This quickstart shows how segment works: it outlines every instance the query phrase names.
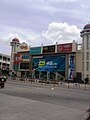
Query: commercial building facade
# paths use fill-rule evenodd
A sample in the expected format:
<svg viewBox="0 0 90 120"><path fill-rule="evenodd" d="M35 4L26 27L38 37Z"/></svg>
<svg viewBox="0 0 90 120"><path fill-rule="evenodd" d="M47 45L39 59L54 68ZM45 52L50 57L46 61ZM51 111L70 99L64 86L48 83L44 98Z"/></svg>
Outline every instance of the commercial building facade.
<svg viewBox="0 0 90 120"><path fill-rule="evenodd" d="M81 32L81 34L80 34L82 38L82 57L83 55L82 60L82 78L85 79L86 77L89 78L90 81L90 24L86 24Z"/></svg>
<svg viewBox="0 0 90 120"><path fill-rule="evenodd" d="M40 79L48 79L46 80L55 79L73 80L74 80L74 77L79 73L80 79L81 81L81 73L82 73L81 69L78 72L77 68L76 63L78 63L78 59L75 59L82 53L77 48L78 45L77 45L74 40L72 43L61 44L57 44L57 42L55 45L45 46L42 45L38 47L28 47L28 45L24 44L22 45L21 43L22 48L26 48L24 47L27 46L27 49L25 50L20 48L20 46L18 46L17 52L18 53L14 54L14 62L13 69L19 77L27 76L28 77ZM82 65L80 66L79 64L79 67L80 69Z"/></svg>
<svg viewBox="0 0 90 120"><path fill-rule="evenodd" d="M1 52L0 53L0 74L3 74L8 75L9 74L10 66L10 55L7 55Z"/></svg>

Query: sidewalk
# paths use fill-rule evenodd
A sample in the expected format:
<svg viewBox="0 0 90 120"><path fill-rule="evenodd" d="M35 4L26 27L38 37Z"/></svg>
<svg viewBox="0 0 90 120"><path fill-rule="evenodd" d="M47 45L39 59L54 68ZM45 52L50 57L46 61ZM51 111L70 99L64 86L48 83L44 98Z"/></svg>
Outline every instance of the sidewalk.
<svg viewBox="0 0 90 120"><path fill-rule="evenodd" d="M17 82L29 85L30 84L36 85L37 87L37 85L42 86L49 86L53 88L55 87L60 88L74 89L82 90L89 91L90 91L90 84L74 83L66 82L50 83L46 82L41 82L38 80L31 80L25 79L27 80L23 80L15 79L17 80L8 79L7 82Z"/></svg>

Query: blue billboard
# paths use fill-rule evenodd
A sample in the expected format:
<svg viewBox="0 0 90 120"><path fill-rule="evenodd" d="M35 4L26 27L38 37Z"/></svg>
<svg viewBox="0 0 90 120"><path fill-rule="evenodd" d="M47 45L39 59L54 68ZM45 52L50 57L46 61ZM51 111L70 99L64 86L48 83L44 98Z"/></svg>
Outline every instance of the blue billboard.
<svg viewBox="0 0 90 120"><path fill-rule="evenodd" d="M74 80L75 68L75 58L74 54L70 54L72 55L69 55L69 62L68 75L68 80Z"/></svg>
<svg viewBox="0 0 90 120"><path fill-rule="evenodd" d="M65 71L65 70L66 56L64 55L52 56L46 55L41 58L33 58L32 63L32 69L35 69L37 71ZM42 65L40 65L40 61L41 62L44 61L44 64Z"/></svg>

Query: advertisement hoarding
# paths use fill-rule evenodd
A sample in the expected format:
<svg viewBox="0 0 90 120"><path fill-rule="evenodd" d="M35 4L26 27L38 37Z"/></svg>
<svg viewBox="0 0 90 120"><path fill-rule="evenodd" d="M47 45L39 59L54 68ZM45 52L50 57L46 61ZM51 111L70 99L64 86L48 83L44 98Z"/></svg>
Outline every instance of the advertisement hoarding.
<svg viewBox="0 0 90 120"><path fill-rule="evenodd" d="M75 58L74 54L70 54L72 55L69 55L69 62L68 75L68 80L74 80L75 68Z"/></svg>
<svg viewBox="0 0 90 120"><path fill-rule="evenodd" d="M72 43L68 43L66 44L61 44L57 45L57 50L58 54L60 52L71 52L72 50Z"/></svg>
<svg viewBox="0 0 90 120"><path fill-rule="evenodd" d="M43 46L43 52L41 53L52 53L53 52L54 54L55 50L55 45L51 45L53 46Z"/></svg>
<svg viewBox="0 0 90 120"><path fill-rule="evenodd" d="M15 53L14 56L14 64L19 64L21 61L21 57L19 53Z"/></svg>
<svg viewBox="0 0 90 120"><path fill-rule="evenodd" d="M41 54L41 47L33 47L31 49L30 47L30 52L31 56L33 54Z"/></svg>
<svg viewBox="0 0 90 120"><path fill-rule="evenodd" d="M37 58L33 58L32 63L32 68L37 70L38 71L65 71L66 55L65 57L65 55L61 55L60 57L60 55L56 56L50 56L46 55L45 57L44 55L42 59Z"/></svg>

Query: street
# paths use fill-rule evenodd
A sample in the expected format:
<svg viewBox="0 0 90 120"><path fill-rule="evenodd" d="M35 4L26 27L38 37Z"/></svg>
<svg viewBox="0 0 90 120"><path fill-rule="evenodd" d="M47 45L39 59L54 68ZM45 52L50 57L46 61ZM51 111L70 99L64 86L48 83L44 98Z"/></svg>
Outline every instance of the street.
<svg viewBox="0 0 90 120"><path fill-rule="evenodd" d="M87 91L75 89L57 88L58 87L46 86L36 85L28 83L14 82L7 82L4 89L0 89L0 120L83 120L83 119L86 115L87 114L86 111L89 107L90 105L90 91Z"/></svg>

